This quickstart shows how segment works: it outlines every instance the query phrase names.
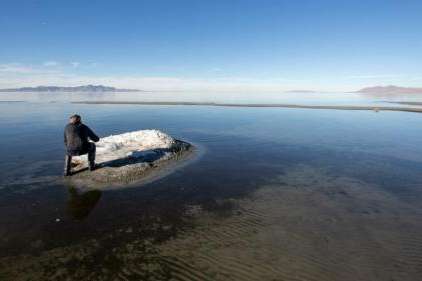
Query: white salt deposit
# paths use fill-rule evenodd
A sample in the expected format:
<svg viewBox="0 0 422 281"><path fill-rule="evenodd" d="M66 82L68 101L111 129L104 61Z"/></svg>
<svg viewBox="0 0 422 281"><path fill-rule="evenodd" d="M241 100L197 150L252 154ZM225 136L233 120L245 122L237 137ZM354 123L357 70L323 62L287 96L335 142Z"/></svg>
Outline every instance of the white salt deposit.
<svg viewBox="0 0 422 281"><path fill-rule="evenodd" d="M170 149L175 143L175 139L164 133L158 130L140 130L102 138L96 144L97 149L96 154L96 162L100 163L128 157L138 158L147 156L149 154L154 153L150 150L159 149ZM82 163L87 161L87 155L72 158L75 163Z"/></svg>
<svg viewBox="0 0 422 281"><path fill-rule="evenodd" d="M191 154L187 152L193 152L193 146L186 142L174 139L168 135L158 130L141 130L102 138L96 145L97 149L96 160L99 168L91 172L86 171L87 161L87 156L85 155L73 158L73 176L69 179L74 186L88 188L101 189L125 187L134 182L147 182L158 178L167 174L175 169L176 165L179 167L189 159Z"/></svg>

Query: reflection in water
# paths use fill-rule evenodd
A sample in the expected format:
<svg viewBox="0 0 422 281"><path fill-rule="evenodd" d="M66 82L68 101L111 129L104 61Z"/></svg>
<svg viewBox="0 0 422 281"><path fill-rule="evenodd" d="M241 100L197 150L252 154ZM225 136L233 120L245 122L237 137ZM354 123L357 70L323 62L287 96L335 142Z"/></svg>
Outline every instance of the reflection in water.
<svg viewBox="0 0 422 281"><path fill-rule="evenodd" d="M4 92L0 93L0 103L12 103L34 102L38 103L94 101L95 102L119 102L123 101L128 102L190 102L195 103L199 102L218 103L233 103L246 104L250 103L273 104L279 103L309 105L382 105L386 105L393 106L389 102L401 101L410 102L422 102L422 95L418 94L397 95L373 95L357 93L329 92L288 92L280 93L259 91L259 92L242 91L238 92L193 92L189 91L176 93L162 91L160 92L125 92L113 93L101 92L79 93L75 92L71 93L67 92L60 93L42 92L28 92L24 93L12 92Z"/></svg>
<svg viewBox="0 0 422 281"><path fill-rule="evenodd" d="M79 105L15 103L0 107L0 128L3 133L0 144L4 151L0 165L0 199L0 264L0 280L290 280L341 281L368 280L422 280L422 196L421 187L422 179L421 114L294 110L278 109L135 106ZM73 111L80 112L96 125L101 135L110 135L146 127L158 128L203 146L207 151L200 160L164 178L146 185L123 190L82 192L74 187L63 188L63 179L57 179L62 170L62 144L60 140L64 119ZM28 142L40 149L28 150Z"/></svg>
<svg viewBox="0 0 422 281"><path fill-rule="evenodd" d="M69 191L69 199L67 203L67 211L71 217L77 220L82 220L87 217L94 208L98 202L101 197L101 191L97 190L91 190L86 192L82 192L71 186L68 191Z"/></svg>

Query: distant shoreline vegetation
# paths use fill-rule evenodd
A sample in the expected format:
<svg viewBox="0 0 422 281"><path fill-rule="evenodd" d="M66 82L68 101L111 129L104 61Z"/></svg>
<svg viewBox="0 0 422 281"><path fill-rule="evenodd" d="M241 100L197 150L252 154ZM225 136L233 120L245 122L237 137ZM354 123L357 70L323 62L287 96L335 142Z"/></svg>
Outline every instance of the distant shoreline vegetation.
<svg viewBox="0 0 422 281"><path fill-rule="evenodd" d="M0 89L0 92L142 92L142 90L134 89L120 89L113 87L106 86L100 85L84 85L80 86L69 87L53 86L48 86L26 87L16 88L4 89Z"/></svg>

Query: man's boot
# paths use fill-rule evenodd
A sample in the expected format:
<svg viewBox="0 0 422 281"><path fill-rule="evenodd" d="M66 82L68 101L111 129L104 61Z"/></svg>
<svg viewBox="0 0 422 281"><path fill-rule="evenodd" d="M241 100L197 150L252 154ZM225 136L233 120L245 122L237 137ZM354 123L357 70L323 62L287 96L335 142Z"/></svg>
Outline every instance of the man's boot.
<svg viewBox="0 0 422 281"><path fill-rule="evenodd" d="M90 142L90 147L88 153L89 170L91 171L95 170L96 166L95 161L96 148L95 144L91 143Z"/></svg>
<svg viewBox="0 0 422 281"><path fill-rule="evenodd" d="M96 165L94 161L90 161L89 164L89 169L90 171L94 171L96 167Z"/></svg>
<svg viewBox="0 0 422 281"><path fill-rule="evenodd" d="M65 158L64 172L64 176L70 176L71 174L71 168L72 156L68 155L66 155Z"/></svg>

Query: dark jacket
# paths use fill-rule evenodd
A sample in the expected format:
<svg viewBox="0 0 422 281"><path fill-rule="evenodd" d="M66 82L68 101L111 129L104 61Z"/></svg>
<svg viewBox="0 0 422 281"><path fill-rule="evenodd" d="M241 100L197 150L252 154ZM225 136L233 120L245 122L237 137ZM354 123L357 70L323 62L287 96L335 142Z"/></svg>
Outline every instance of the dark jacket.
<svg viewBox="0 0 422 281"><path fill-rule="evenodd" d="M64 141L66 148L68 154L73 156L78 155L86 154L88 150L89 146L89 138L91 141L98 142L100 138L87 126L81 123L70 123L65 127L64 134Z"/></svg>

